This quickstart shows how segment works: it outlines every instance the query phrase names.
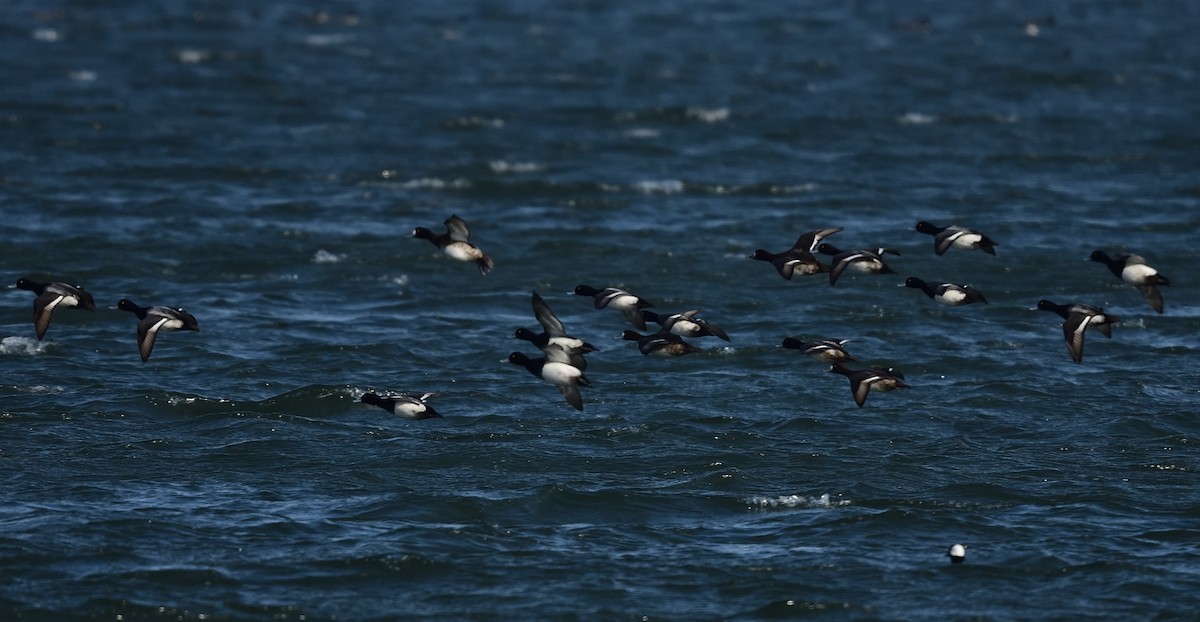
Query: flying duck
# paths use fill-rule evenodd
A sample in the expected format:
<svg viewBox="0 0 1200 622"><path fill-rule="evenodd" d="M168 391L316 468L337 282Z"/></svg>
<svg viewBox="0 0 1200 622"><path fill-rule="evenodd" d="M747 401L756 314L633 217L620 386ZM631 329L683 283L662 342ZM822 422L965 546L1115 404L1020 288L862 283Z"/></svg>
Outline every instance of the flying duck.
<svg viewBox="0 0 1200 622"><path fill-rule="evenodd" d="M583 411L583 401L579 390L580 386L591 386L590 382L579 368L570 364L568 353L559 345L549 345L543 350L546 356L534 359L520 352L512 352L507 359L510 363L522 366L532 374L554 385L573 408Z"/></svg>
<svg viewBox="0 0 1200 622"><path fill-rule="evenodd" d="M865 274L891 274L895 272L885 264L881 256L886 253L900 255L898 251L887 248L868 249L852 251L843 251L829 243L823 243L817 248L820 253L832 256L829 274L830 285L833 286L844 271L849 270Z"/></svg>
<svg viewBox="0 0 1200 622"><path fill-rule="evenodd" d="M411 232L412 237L428 240L450 257L460 261L470 261L475 263L482 274L487 274L493 269L494 263L491 257L486 254L478 247L470 242L470 232L466 222L455 214L443 221L448 231L443 234L437 234L425 227L417 227Z"/></svg>
<svg viewBox="0 0 1200 622"><path fill-rule="evenodd" d="M649 356L670 357L681 356L700 351L700 348L687 343L678 335L663 331L648 335L643 335L631 330L625 330L621 335L622 340L637 341L639 351L644 355Z"/></svg>
<svg viewBox="0 0 1200 622"><path fill-rule="evenodd" d="M799 237L793 247L778 253L774 253L761 249L756 249L750 258L770 262L784 279L790 280L795 273L802 275L810 275L829 271L829 267L819 261L813 254L823 238L842 231L842 227L821 229L807 232Z"/></svg>
<svg viewBox="0 0 1200 622"><path fill-rule="evenodd" d="M1106 313L1103 308L1077 303L1057 304L1045 299L1038 301L1036 309L1054 312L1065 320L1062 326L1069 353L1074 362L1081 363L1083 354L1084 340L1084 334L1089 327L1093 327L1106 337L1111 339L1111 328L1113 324L1120 322L1120 318L1114 315Z"/></svg>
<svg viewBox="0 0 1200 622"><path fill-rule="evenodd" d="M573 294L592 297L596 309L612 308L622 313L629 322L640 330L646 330L646 323L640 311L645 308L655 306L649 302L635 295L623 290L615 288L605 288L600 290L584 284L576 286Z"/></svg>
<svg viewBox="0 0 1200 622"><path fill-rule="evenodd" d="M724 330L711 324L704 319L695 316L699 313L699 308L669 315L662 315L644 309L641 313L646 321L655 323L661 326L663 331L684 337L698 338L708 336L714 336L727 341L731 341Z"/></svg>
<svg viewBox="0 0 1200 622"><path fill-rule="evenodd" d="M849 341L845 339L834 340L829 339L807 342L791 337L786 337L780 345L785 348L800 350L802 353L817 357L828 363L835 363L843 361L856 361L842 346Z"/></svg>
<svg viewBox="0 0 1200 622"><path fill-rule="evenodd" d="M17 288L34 292L36 296L33 303L35 329L38 340L42 340L47 331L55 309L59 307L73 308L91 311L95 310L95 304L91 294L85 291L82 287L59 282L40 283L26 278L19 278L16 284Z"/></svg>
<svg viewBox="0 0 1200 622"><path fill-rule="evenodd" d="M839 363L835 363L828 371L844 375L849 379L853 396L858 407L863 407L871 389L883 392L889 392L896 389L910 388L905 382L903 374L893 368L872 368L860 370L852 370L843 366Z"/></svg>
<svg viewBox="0 0 1200 622"><path fill-rule="evenodd" d="M1114 256L1110 256L1102 250L1097 250L1091 253L1089 260L1104 263L1112 273L1125 282L1136 287L1154 310L1159 314L1163 313L1163 300L1158 285L1170 286L1169 279L1147 264L1144 258L1135 254L1120 253Z"/></svg>
<svg viewBox="0 0 1200 622"><path fill-rule="evenodd" d="M518 328L515 333L516 337L530 342L540 348L544 348L549 344L556 344L561 346L569 353L573 351L581 353L598 351L595 347L579 338L572 337L568 335L563 324L545 301L537 292L533 292L531 304L535 317L543 329L543 333L536 333L524 328Z"/></svg>
<svg viewBox="0 0 1200 622"><path fill-rule="evenodd" d="M377 406L394 414L405 418L416 419L441 418L440 414L425 402L428 399L437 393L425 393L415 397L404 394L392 394L381 396L371 392L366 392L361 397L359 402Z"/></svg>
<svg viewBox="0 0 1200 622"><path fill-rule="evenodd" d="M902 286L919 289L932 299L948 306L960 306L977 302L988 303L983 294L969 285L960 285L952 283L930 283L915 277L908 277Z"/></svg>
<svg viewBox="0 0 1200 622"><path fill-rule="evenodd" d="M994 248L997 244L985 235L975 230L955 225L951 225L944 227L938 227L926 221L917 222L915 227L916 231L934 236L934 248L937 255L942 255L952 247L964 249L978 249L995 256Z"/></svg>
<svg viewBox="0 0 1200 622"><path fill-rule="evenodd" d="M118 303L118 309L134 313L138 319L138 345L142 362L147 361L154 346L157 335L160 330L166 330L170 331L181 330L201 331L194 316L181 308L174 308L162 306L142 307L127 299L121 299Z"/></svg>

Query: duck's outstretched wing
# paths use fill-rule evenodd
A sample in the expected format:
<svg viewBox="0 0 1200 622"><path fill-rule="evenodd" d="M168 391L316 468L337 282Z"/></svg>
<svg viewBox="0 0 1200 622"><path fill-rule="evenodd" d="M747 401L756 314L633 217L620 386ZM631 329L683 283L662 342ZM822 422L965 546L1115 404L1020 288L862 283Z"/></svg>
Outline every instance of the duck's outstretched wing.
<svg viewBox="0 0 1200 622"><path fill-rule="evenodd" d="M799 237L791 250L810 252L815 250L820 244L824 238L842 231L842 227L828 228L806 232Z"/></svg>
<svg viewBox="0 0 1200 622"><path fill-rule="evenodd" d="M1085 343L1084 336L1091 319L1094 316L1078 313L1074 313L1069 315L1063 326L1064 336L1070 356L1074 362L1081 363L1083 355L1084 343ZM1106 324L1099 325L1109 327ZM1103 333L1105 329L1101 329Z"/></svg>
<svg viewBox="0 0 1200 622"><path fill-rule="evenodd" d="M452 240L470 242L470 232L466 221L456 215L452 215L443 222L447 228L448 234Z"/></svg>
<svg viewBox="0 0 1200 622"><path fill-rule="evenodd" d="M1153 284L1145 284L1136 286L1153 310L1160 314L1163 313L1163 299L1157 285Z"/></svg>
<svg viewBox="0 0 1200 622"><path fill-rule="evenodd" d="M558 389L569 405L582 412L583 408L583 403L581 394L578 387L574 385L556 385Z"/></svg>
<svg viewBox="0 0 1200 622"><path fill-rule="evenodd" d="M534 291L531 303L535 318L549 337L566 336L565 328L563 324L540 295Z"/></svg>
<svg viewBox="0 0 1200 622"><path fill-rule="evenodd" d="M142 362L146 362L150 356L155 344L156 339L158 332L162 325L169 321L169 318L150 314L138 322L138 346Z"/></svg>
<svg viewBox="0 0 1200 622"><path fill-rule="evenodd" d="M38 340L42 340L47 331L53 315L53 311L65 296L48 290L36 297L33 304L34 308L34 321L36 333Z"/></svg>

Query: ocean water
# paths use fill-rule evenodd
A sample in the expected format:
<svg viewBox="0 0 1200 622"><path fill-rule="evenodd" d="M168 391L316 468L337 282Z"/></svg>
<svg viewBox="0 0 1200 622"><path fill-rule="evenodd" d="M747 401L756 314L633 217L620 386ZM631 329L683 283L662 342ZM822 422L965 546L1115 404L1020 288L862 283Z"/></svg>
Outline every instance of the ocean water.
<svg viewBox="0 0 1200 622"><path fill-rule="evenodd" d="M81 284L96 297L97 311L58 310L43 342L34 337L30 291L0 292L0 617L5 620L780 619L1194 619L1200 609L1199 302L1191 253L1200 243L1200 10L1191 2L652 2L538 1L262 3L140 1L117 3L11 3L0 17L0 274ZM628 289L667 313L697 308L732 340L696 339L701 352L672 360L640 356L619 314L570 293L579 284ZM537 353L512 331L536 325L529 304L537 290L574 334L591 342L582 413L568 407L554 387L504 361L510 352ZM783 279L751 252L786 250L802 232L842 226L828 241L844 248L891 247L894 274ZM847 380L780 343L786 336L844 338L861 366L895 366L912 386L854 404ZM1110 340L1090 330L1082 364L1070 361L1058 316L1032 309L1040 298L1096 304L1121 317ZM1139 253L1172 280L1161 316L1088 254L1095 249ZM162 334L148 363L138 359L133 316L114 309L118 299L187 308L202 331ZM497 266L486 276L408 234L416 225L438 229L457 213ZM938 257L916 221L974 226L997 241L996 256L956 249ZM411 421L356 401L364 391L426 393L443 418ZM899 284L908 276L974 284L990 302L949 309ZM965 564L950 564L944 553L955 542L969 547Z"/></svg>

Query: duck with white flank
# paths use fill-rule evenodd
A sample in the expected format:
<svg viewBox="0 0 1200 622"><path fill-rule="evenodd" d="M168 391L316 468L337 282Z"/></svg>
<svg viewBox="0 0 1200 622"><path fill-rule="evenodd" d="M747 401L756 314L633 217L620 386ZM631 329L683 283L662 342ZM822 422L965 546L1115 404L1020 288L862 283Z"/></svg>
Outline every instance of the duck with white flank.
<svg viewBox="0 0 1200 622"><path fill-rule="evenodd" d="M934 248L937 255L942 255L952 247L963 249L978 249L988 254L995 255L995 248L998 244L979 231L956 225L941 227L936 226L926 221L920 221L915 227L916 231L934 236Z"/></svg>
<svg viewBox="0 0 1200 622"><path fill-rule="evenodd" d="M194 316L181 308L174 308L162 306L142 307L127 299L123 299L118 302L118 309L134 313L138 319L137 333L139 351L143 362L147 361L153 349L157 335L160 330L174 331L181 330L201 331Z"/></svg>
<svg viewBox="0 0 1200 622"><path fill-rule="evenodd" d="M853 361L857 360L842 346L849 341L845 339L835 340L829 339L807 342L792 337L788 337L783 340L781 347L800 350L804 354L816 357L827 363L836 363L844 361Z"/></svg>
<svg viewBox="0 0 1200 622"><path fill-rule="evenodd" d="M42 340L46 334L55 309L59 307L73 308L91 311L95 310L95 304L90 293L86 292L82 287L59 282L41 283L25 278L20 278L16 283L17 288L34 292L36 297L33 303L35 330L38 340Z"/></svg>
<svg viewBox="0 0 1200 622"><path fill-rule="evenodd" d="M575 295L588 296L592 297L596 309L612 308L622 313L625 319L640 330L646 330L646 323L641 313L642 309L655 306L649 302L635 295L621 289L611 288L597 289L586 284L582 284L577 286L573 292Z"/></svg>
<svg viewBox="0 0 1200 622"><path fill-rule="evenodd" d="M881 256L886 253L901 255L898 251L887 248L868 249L852 251L843 251L829 243L823 243L818 247L818 251L832 257L829 275L830 286L834 286L842 273L847 270L864 274L894 274L894 270L887 266Z"/></svg>
<svg viewBox="0 0 1200 622"><path fill-rule="evenodd" d="M662 330L682 337L698 338L708 336L714 336L727 341L731 341L723 329L713 325L702 318L696 317L700 310L694 309L679 313L668 315L662 315L646 310L642 311L643 318L648 322L652 322L661 326Z"/></svg>
<svg viewBox="0 0 1200 622"><path fill-rule="evenodd" d="M447 228L447 232L443 234L437 234L425 227L417 227L411 232L412 237L428 240L450 257L457 260L475 262L481 274L487 274L494 268L494 261L478 247L470 242L470 232L466 221L455 215L453 215L443 222Z"/></svg>
<svg viewBox="0 0 1200 622"><path fill-rule="evenodd" d="M979 301L987 305L987 301L983 294L969 285L960 285L952 283L931 283L915 277L908 277L902 286L919 289L932 299L947 306L961 306Z"/></svg>
<svg viewBox="0 0 1200 622"><path fill-rule="evenodd" d="M429 398L438 394L434 393L425 393L415 397L404 394L392 394L381 396L371 392L366 392L361 397L359 402L376 406L402 417L412 419L442 418L439 413L426 403Z"/></svg>
<svg viewBox="0 0 1200 622"><path fill-rule="evenodd" d="M1120 318L1114 315L1106 313L1103 308L1077 303L1057 304L1048 300L1040 300L1037 304L1036 309L1054 312L1065 320L1062 326L1069 353L1074 362L1081 363L1083 354L1084 340L1084 334L1089 327L1093 327L1106 337L1111 339L1111 325L1120 322Z"/></svg>
<svg viewBox="0 0 1200 622"><path fill-rule="evenodd" d="M1089 260L1104 263L1112 273L1125 282L1136 287L1154 310L1158 313L1163 313L1163 300L1158 285L1170 286L1169 279L1147 264L1144 258L1138 255L1122 253L1111 256L1101 250L1096 250L1090 254Z"/></svg>
<svg viewBox="0 0 1200 622"><path fill-rule="evenodd" d="M810 231L800 236L792 248L778 253L772 253L763 249L757 249L749 258L770 262L784 279L790 280L795 273L802 275L810 275L829 271L829 267L822 263L812 254L823 238L842 231L841 227Z"/></svg>
<svg viewBox="0 0 1200 622"><path fill-rule="evenodd" d="M580 386L591 386L590 382L579 368L571 364L569 354L560 346L552 343L543 349L544 357L533 359L520 352L512 352L506 361L522 366L532 374L554 385L573 408L583 411L583 401L579 390Z"/></svg>
<svg viewBox="0 0 1200 622"><path fill-rule="evenodd" d="M545 301L537 292L533 292L531 304L535 317L543 329L543 333L536 333L524 328L518 328L515 333L516 337L530 342L541 349L550 344L559 345L569 352L576 351L580 353L595 352L596 348L583 340L568 335L563 324Z"/></svg>
<svg viewBox="0 0 1200 622"><path fill-rule="evenodd" d="M837 363L831 367L829 371L843 375L849 379L853 396L858 407L863 407L871 389L882 392L887 392L910 387L904 381L904 377L901 372L892 368L872 368L860 370L852 370Z"/></svg>
<svg viewBox="0 0 1200 622"><path fill-rule="evenodd" d="M639 351L646 356L670 357L681 356L700 351L700 348L686 342L678 335L662 331L648 335L643 335L631 330L624 330L621 336L622 340L637 341Z"/></svg>

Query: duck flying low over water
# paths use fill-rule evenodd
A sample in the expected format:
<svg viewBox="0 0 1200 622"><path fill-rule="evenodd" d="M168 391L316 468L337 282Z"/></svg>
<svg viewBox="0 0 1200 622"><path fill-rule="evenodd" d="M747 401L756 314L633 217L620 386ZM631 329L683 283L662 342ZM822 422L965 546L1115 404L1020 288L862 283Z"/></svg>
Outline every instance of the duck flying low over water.
<svg viewBox="0 0 1200 622"><path fill-rule="evenodd" d="M580 353L594 352L598 349L581 339L568 335L564 325L554 313L546 302L536 291L532 293L531 305L536 319L543 329L543 333L536 333L524 328L518 328L515 333L516 337L530 342L541 349L550 344L555 344L561 346L569 353L573 351Z"/></svg>
<svg viewBox="0 0 1200 622"><path fill-rule="evenodd" d="M121 299L116 308L134 313L138 319L137 331L139 352L143 362L147 361L154 347L157 335L161 331L191 330L196 332L200 331L196 317L181 308L174 308L162 306L142 307L127 299Z"/></svg>
<svg viewBox="0 0 1200 622"><path fill-rule="evenodd" d="M1101 250L1094 250L1089 257L1090 260L1105 264L1112 273L1125 282L1136 287L1151 307L1159 314L1163 313L1164 305L1158 286L1170 286L1170 280L1155 269L1147 264L1144 258L1135 254L1120 253L1112 256Z"/></svg>
<svg viewBox="0 0 1200 622"><path fill-rule="evenodd" d="M714 336L726 341L731 341L723 329L711 324L703 318L696 317L699 312L699 308L669 315L663 315L647 310L642 311L643 318L648 322L656 323L665 331L683 337L696 338L708 336Z"/></svg>
<svg viewBox="0 0 1200 622"><path fill-rule="evenodd" d="M863 274L893 274L894 270L887 266L882 258L883 254L901 255L898 251L887 248L867 249L851 251L844 251L828 243L823 243L817 248L820 253L832 256L829 273L830 286L835 285L840 276L847 270Z"/></svg>
<svg viewBox="0 0 1200 622"><path fill-rule="evenodd" d="M961 306L977 302L988 303L983 294L969 285L960 285L952 283L930 283L916 277L908 277L901 286L919 289L932 299L947 306Z"/></svg>
<svg viewBox="0 0 1200 622"><path fill-rule="evenodd" d="M756 249L750 258L758 260L770 262L784 279L790 280L794 274L809 275L826 272L830 268L821 262L812 254L824 238L842 231L842 227L815 230L804 233L797 240L793 247L778 253L774 253L761 249Z"/></svg>
<svg viewBox="0 0 1200 622"><path fill-rule="evenodd" d="M1055 313L1065 320L1062 326L1067 347L1072 360L1077 363L1081 363L1083 355L1084 341L1084 336L1088 328L1094 328L1107 338L1111 338L1111 328L1113 324L1121 322L1119 317L1105 312L1103 308L1085 304L1077 303L1058 304L1044 299L1037 302L1036 309Z"/></svg>
<svg viewBox="0 0 1200 622"><path fill-rule="evenodd" d="M853 370L836 363L828 371L845 376L849 379L853 396L858 407L863 407L871 390L883 392L888 392L898 389L910 388L905 382L903 374L893 368L872 368L860 370Z"/></svg>
<svg viewBox="0 0 1200 622"><path fill-rule="evenodd" d="M838 340L832 339L825 339L808 342L791 337L786 337L781 344L781 347L799 350L805 354L816 357L828 363L836 363L844 361L855 361L856 359L842 346L850 340L842 339Z"/></svg>
<svg viewBox="0 0 1200 622"><path fill-rule="evenodd" d="M651 303L629 292L616 288L608 288L598 289L585 284L580 284L572 291L576 295L592 297L596 309L612 308L618 311L634 326L640 330L645 330L647 325L641 313L642 309L653 307Z"/></svg>
<svg viewBox="0 0 1200 622"><path fill-rule="evenodd" d="M508 362L523 367L533 375L555 386L570 405L580 411L584 410L579 386L591 387L591 383L586 377L581 369L571 364L569 354L559 345L549 345L543 350L545 357L531 358L521 352L512 352L507 359Z"/></svg>
<svg viewBox="0 0 1200 622"><path fill-rule="evenodd" d="M448 231L443 234L438 234L425 227L417 227L411 232L412 237L428 240L450 257L456 260L474 262L478 268L481 274L488 274L494 267L494 263L491 257L486 254L477 246L470 241L471 235L466 221L456 215L452 215L443 222Z"/></svg>
<svg viewBox="0 0 1200 622"><path fill-rule="evenodd" d="M92 295L79 286L58 282L41 283L25 278L19 278L16 284L17 288L33 292L36 296L33 303L35 330L38 340L42 340L46 334L54 312L58 307L73 308L91 311L95 311L95 304Z"/></svg>
<svg viewBox="0 0 1200 622"><path fill-rule="evenodd" d="M915 227L916 231L934 236L934 250L937 255L942 255L952 247L964 249L978 249L991 255L995 255L995 248L998 244L985 235L978 231L956 225L941 227L932 224L926 221L917 222Z"/></svg>
<svg viewBox="0 0 1200 622"><path fill-rule="evenodd" d="M700 351L700 348L686 342L678 335L662 331L648 335L643 335L631 330L625 330L621 335L622 339L637 342L639 351L646 356L669 357L682 356Z"/></svg>
<svg viewBox="0 0 1200 622"><path fill-rule="evenodd" d="M439 413L425 402L437 393L425 393L418 396L413 396L405 394L391 394L382 396L368 391L361 396L360 403L374 405L404 418L417 419L442 418Z"/></svg>

